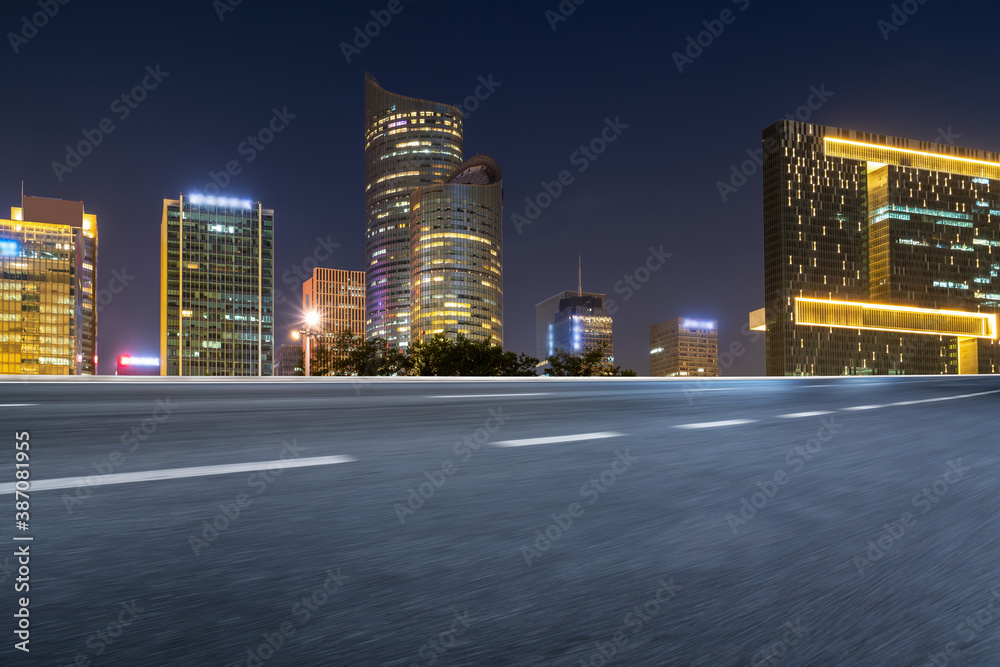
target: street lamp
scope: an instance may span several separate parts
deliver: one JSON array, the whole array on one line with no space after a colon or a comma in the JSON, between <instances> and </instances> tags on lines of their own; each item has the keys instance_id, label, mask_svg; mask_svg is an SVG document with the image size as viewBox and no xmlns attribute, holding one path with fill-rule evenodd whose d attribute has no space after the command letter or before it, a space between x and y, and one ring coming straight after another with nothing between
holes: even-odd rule
<instances>
[{"instance_id":1,"label":"street lamp","mask_svg":"<svg viewBox=\"0 0 1000 667\"><path fill-rule=\"evenodd\" d=\"M305 377L310 377L311 337L316 333L315 328L320 323L320 317L319 313L313 310L305 313L304 327L298 331L292 333L302 335L305 339L304 358L305 370L304 368Z\"/></svg>"}]
</instances>

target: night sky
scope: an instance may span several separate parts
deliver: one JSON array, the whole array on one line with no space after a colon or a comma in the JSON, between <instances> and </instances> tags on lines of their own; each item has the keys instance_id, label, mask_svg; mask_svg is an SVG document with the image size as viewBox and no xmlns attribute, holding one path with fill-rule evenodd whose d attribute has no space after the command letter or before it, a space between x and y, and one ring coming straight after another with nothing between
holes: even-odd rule
<instances>
[{"instance_id":1,"label":"night sky","mask_svg":"<svg viewBox=\"0 0 1000 667\"><path fill-rule=\"evenodd\" d=\"M465 157L487 152L504 170L505 347L534 355L534 303L576 286L577 255L583 255L584 290L608 293L614 300L616 362L648 374L648 326L683 314L720 320L720 351L739 341L748 350L722 374L763 374L764 346L739 332L749 311L763 306L761 178L758 170L724 201L717 186L759 146L762 128L806 104L817 89L811 122L998 151L997 3L903 2L913 15L895 14L891 2L768 2L749 0L679 3L584 1L552 29L560 2L442 3L401 1L394 16L386 11L389 2L277 3L262 0L130 3L68 2L36 32L21 20L40 11L38 1L8 0L0 11L5 91L0 182L2 216L19 203L21 180L28 195L80 200L98 217L100 240L99 288L107 288L113 271L128 274L128 286L100 312L100 372L113 374L117 354L158 356L159 239L162 199L199 191L233 159L241 171L221 194L260 201L275 211L276 285L289 299L277 310L276 345L288 341L302 294L292 269L314 254L318 238L340 245L324 266L364 270L363 81L367 69L390 91L456 105L475 93L481 76L495 87L465 121ZM574 179L531 224L518 228L512 220L565 169ZM115 128L70 172L57 175L52 163L66 163L67 145L77 145L107 117ZM372 19L372 10L392 18L348 64L340 46ZM295 116L251 161L242 143L268 125L276 109ZM672 256L630 298L626 282L660 246ZM622 123L619 136L591 161L572 154L600 136L608 118ZM723 31L679 70L673 56L706 29ZM144 81L152 88L133 109L118 100ZM166 73L157 84L146 68Z\"/></svg>"}]
</instances>

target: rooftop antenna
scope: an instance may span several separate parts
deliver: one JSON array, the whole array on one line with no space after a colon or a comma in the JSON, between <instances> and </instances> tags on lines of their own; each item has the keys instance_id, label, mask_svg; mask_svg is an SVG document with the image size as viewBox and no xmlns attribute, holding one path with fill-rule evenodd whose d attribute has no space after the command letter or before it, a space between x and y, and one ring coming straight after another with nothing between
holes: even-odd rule
<instances>
[{"instance_id":1,"label":"rooftop antenna","mask_svg":"<svg viewBox=\"0 0 1000 667\"><path fill-rule=\"evenodd\" d=\"M578 296L582 298L582 255L578 255Z\"/></svg>"}]
</instances>

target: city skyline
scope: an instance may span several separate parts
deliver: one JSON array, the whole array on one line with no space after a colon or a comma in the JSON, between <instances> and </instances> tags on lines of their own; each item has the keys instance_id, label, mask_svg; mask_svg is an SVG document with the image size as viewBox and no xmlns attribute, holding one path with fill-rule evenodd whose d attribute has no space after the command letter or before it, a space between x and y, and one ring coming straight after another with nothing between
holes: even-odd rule
<instances>
[{"instance_id":1,"label":"city skyline","mask_svg":"<svg viewBox=\"0 0 1000 667\"><path fill-rule=\"evenodd\" d=\"M275 258L277 340L289 339L302 281L316 258L327 257L325 266L365 270L361 98L365 70L392 90L454 105L465 114L465 154L490 153L505 170L505 346L529 354L533 348L533 305L550 296L575 272L576 254L588 261L588 289L615 301L616 359L625 367L644 368L649 325L683 311L720 320L720 344L739 342L748 349L723 374L764 374L764 343L740 332L747 313L763 303L761 216L760 130L787 115L826 125L991 150L1000 148L1000 131L987 113L995 92L981 86L988 50L985 24L975 24L959 49L969 68L945 72L924 46L950 18L944 8L925 6L886 40L878 25L891 11L856 1L837 13L820 7L733 7L737 20L679 72L675 59L719 12L704 5L624 9L587 3L554 27L536 4L466 8L454 13L403 10L369 45L347 59L338 46L371 20L370 7L346 4L321 9L321 21L304 21L274 8L241 4L221 20L209 6L160 13L141 38L115 26L146 20L142 7L124 7L110 25L68 6L14 55L11 86L38 91L38 107L71 110L33 116L25 106L10 107L10 120L23 130L6 137L6 154L18 157L0 166L0 199L15 202L23 179L27 193L85 202L102 220L102 265L129 278L128 285L101 313L102 373L112 373L115 354L155 355L157 307L147 296L157 286L156 230L139 222L157 215L163 193L219 191L225 196L262 200L282 213ZM230 63L229 38L262 23L285 47L271 55L256 54L221 77L204 63ZM219 96L260 89L252 103L208 106L197 102L207 89ZM449 59L420 36L446 30L454 46L477 55ZM660 246L671 258L643 284L633 275ZM313 58L319 23L342 27L329 41L323 67ZM859 34L859 51L834 59L832 50L846 32ZM174 36L182 30L199 44L197 53L174 53ZM129 59L114 59L92 45L121 39ZM932 71L939 95L919 95L919 71ZM562 63L558 76L540 76L539 63ZM507 49L509 34L524 35L526 49ZM761 33L789 34L789 41L760 42ZM895 75L871 80L872 62ZM70 158L87 138L101 141ZM89 85L95 71L108 73L97 85ZM972 91L976 104L956 104ZM115 127L110 133L100 129L104 117ZM55 161L73 171L55 174ZM767 75L780 65L783 77Z\"/></svg>"}]
</instances>

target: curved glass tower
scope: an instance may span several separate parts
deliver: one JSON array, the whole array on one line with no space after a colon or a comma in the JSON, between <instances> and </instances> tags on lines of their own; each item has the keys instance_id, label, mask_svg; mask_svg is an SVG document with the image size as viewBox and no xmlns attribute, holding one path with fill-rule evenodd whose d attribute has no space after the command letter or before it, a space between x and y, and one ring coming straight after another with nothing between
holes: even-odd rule
<instances>
[{"instance_id":1,"label":"curved glass tower","mask_svg":"<svg viewBox=\"0 0 1000 667\"><path fill-rule=\"evenodd\" d=\"M365 76L365 177L367 285L366 296L366 337L384 337L392 348L406 348L409 343L410 277L410 195L419 187L442 182L462 164L463 113L453 106L394 94L383 89L369 73Z\"/></svg>"},{"instance_id":2,"label":"curved glass tower","mask_svg":"<svg viewBox=\"0 0 1000 667\"><path fill-rule=\"evenodd\" d=\"M417 341L443 332L453 339L460 333L473 340L486 340L498 345L503 345L502 318L502 176L499 166L492 158L482 155L471 159L456 169L441 183L420 188L410 196L411 290L411 339Z\"/></svg>"}]
</instances>

